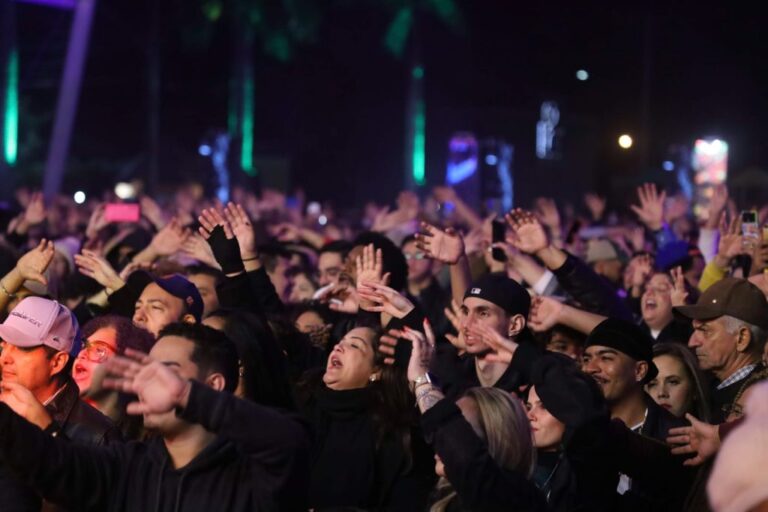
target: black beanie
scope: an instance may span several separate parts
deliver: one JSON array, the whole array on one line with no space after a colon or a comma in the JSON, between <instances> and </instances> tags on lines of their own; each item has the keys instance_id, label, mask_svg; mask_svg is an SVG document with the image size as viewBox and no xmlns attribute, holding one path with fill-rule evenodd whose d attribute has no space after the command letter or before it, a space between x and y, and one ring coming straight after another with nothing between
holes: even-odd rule
<instances>
[{"instance_id":1,"label":"black beanie","mask_svg":"<svg viewBox=\"0 0 768 512\"><path fill-rule=\"evenodd\" d=\"M592 377L582 372L574 360L562 354L550 353L537 360L532 367L531 382L544 406L553 416L568 427L577 428L599 417L608 417L608 408L600 387Z\"/></svg>"},{"instance_id":2,"label":"black beanie","mask_svg":"<svg viewBox=\"0 0 768 512\"><path fill-rule=\"evenodd\" d=\"M600 323L589 335L585 342L585 349L594 345L609 347L617 350L637 361L647 361L649 368L643 383L647 383L657 376L658 370L653 361L653 339L637 325L620 319L608 318Z\"/></svg>"},{"instance_id":3,"label":"black beanie","mask_svg":"<svg viewBox=\"0 0 768 512\"><path fill-rule=\"evenodd\" d=\"M526 290L519 284L505 275L500 273L491 273L483 276L473 283L469 290L465 293L464 298L473 297L479 298L490 302L505 310L507 314L512 315L521 314L527 318L529 313L531 300L530 296Z\"/></svg>"}]
</instances>

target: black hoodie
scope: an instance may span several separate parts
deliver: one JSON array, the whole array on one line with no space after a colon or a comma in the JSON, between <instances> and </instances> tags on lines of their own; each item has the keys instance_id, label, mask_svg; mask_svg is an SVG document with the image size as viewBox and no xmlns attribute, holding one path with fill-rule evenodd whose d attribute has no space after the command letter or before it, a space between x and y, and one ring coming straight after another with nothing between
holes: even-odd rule
<instances>
[{"instance_id":1,"label":"black hoodie","mask_svg":"<svg viewBox=\"0 0 768 512\"><path fill-rule=\"evenodd\" d=\"M193 382L187 408L176 412L182 420L199 424L219 436L184 468L174 469L163 440L159 438L146 443L134 442L102 448L77 445L49 436L11 411L5 404L0 404L0 456L16 474L28 481L50 501L78 511L94 510L160 512L283 510L306 509L308 443L305 430L298 422L273 410Z\"/></svg>"}]
</instances>

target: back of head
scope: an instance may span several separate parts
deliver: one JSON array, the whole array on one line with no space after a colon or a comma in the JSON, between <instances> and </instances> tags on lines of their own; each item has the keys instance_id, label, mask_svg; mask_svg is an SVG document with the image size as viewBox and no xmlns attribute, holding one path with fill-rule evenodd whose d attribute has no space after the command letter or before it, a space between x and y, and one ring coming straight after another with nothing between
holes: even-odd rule
<instances>
[{"instance_id":1,"label":"back of head","mask_svg":"<svg viewBox=\"0 0 768 512\"><path fill-rule=\"evenodd\" d=\"M224 318L223 331L236 348L239 359L239 373L243 380L245 398L249 399L261 404L289 409L295 407L289 381L286 356L280 349L268 324L255 314L243 311L213 312L213 316Z\"/></svg>"},{"instance_id":2,"label":"back of head","mask_svg":"<svg viewBox=\"0 0 768 512\"><path fill-rule=\"evenodd\" d=\"M532 434L526 412L520 400L502 390L495 388L475 387L468 390L464 396L474 399L479 411L479 422L484 434L489 453L499 466L507 470L520 472L528 477L532 474L535 464L535 452L532 441Z\"/></svg>"},{"instance_id":3,"label":"back of head","mask_svg":"<svg viewBox=\"0 0 768 512\"><path fill-rule=\"evenodd\" d=\"M158 339L168 336L173 336L183 338L191 342L194 347L190 358L198 367L202 376L206 376L215 373L223 374L225 381L224 391L234 392L238 383L238 355L235 346L224 333L202 324L175 323L167 326L160 331Z\"/></svg>"},{"instance_id":4,"label":"back of head","mask_svg":"<svg viewBox=\"0 0 768 512\"><path fill-rule=\"evenodd\" d=\"M390 273L390 277L389 286L396 290L401 291L406 287L408 270L407 263L401 249L389 238L379 233L371 232L366 232L359 235L354 241L352 246L365 246L373 243L374 248L382 250L383 273Z\"/></svg>"}]
</instances>

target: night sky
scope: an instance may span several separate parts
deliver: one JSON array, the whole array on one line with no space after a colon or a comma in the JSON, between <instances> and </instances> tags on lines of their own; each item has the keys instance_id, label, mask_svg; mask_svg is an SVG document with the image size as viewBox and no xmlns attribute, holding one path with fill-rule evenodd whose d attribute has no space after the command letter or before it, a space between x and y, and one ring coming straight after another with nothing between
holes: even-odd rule
<instances>
[{"instance_id":1,"label":"night sky","mask_svg":"<svg viewBox=\"0 0 768 512\"><path fill-rule=\"evenodd\" d=\"M768 154L762 138L768 107L764 16L722 5L703 6L699 4L649 7L642 3L530 2L459 0L465 28L456 34L433 18L421 18L419 27L424 47L427 121L427 179L431 185L442 181L448 136L456 130L473 130L481 137L501 137L516 146L515 176L518 198L525 201L540 194L574 197L592 188L613 195L644 179L670 181L660 168L671 144L691 144L698 136L717 135L730 143L732 174L765 165ZM280 62L257 48L255 54L256 155L285 161L292 174L266 180L286 179L305 189L310 197L359 204L368 198L389 201L401 187L408 65L387 52L382 42L393 13L371 1L317 1L320 22L314 41L298 46L290 62ZM109 181L145 175L147 167L148 86L147 62L152 0L101 0L97 8L72 149L68 189L94 185L96 175ZM204 45L195 37L194 22L201 1L164 0L158 10L161 74L160 176L168 183L206 175L208 164L196 151L207 130L226 125L231 34L222 23ZM22 108L19 182L34 180L44 162L71 13L22 3L17 6ZM558 100L561 113L561 162L537 162L534 155L535 125L542 100ZM644 66L648 68L649 141L641 140ZM615 143L622 132L632 133L640 145L625 153ZM577 81L574 73L583 68L591 74L588 82Z\"/></svg>"}]
</instances>

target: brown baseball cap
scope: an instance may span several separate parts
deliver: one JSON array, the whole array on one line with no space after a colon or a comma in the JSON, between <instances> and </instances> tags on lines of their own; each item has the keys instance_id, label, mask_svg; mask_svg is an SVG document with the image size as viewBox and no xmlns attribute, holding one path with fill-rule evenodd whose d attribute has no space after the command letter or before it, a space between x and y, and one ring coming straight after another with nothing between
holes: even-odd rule
<instances>
[{"instance_id":1,"label":"brown baseball cap","mask_svg":"<svg viewBox=\"0 0 768 512\"><path fill-rule=\"evenodd\" d=\"M745 279L733 278L728 277L716 282L704 291L695 305L680 306L673 308L675 314L689 319L708 320L728 315L753 325L768 329L768 302L762 291L756 286Z\"/></svg>"}]
</instances>

